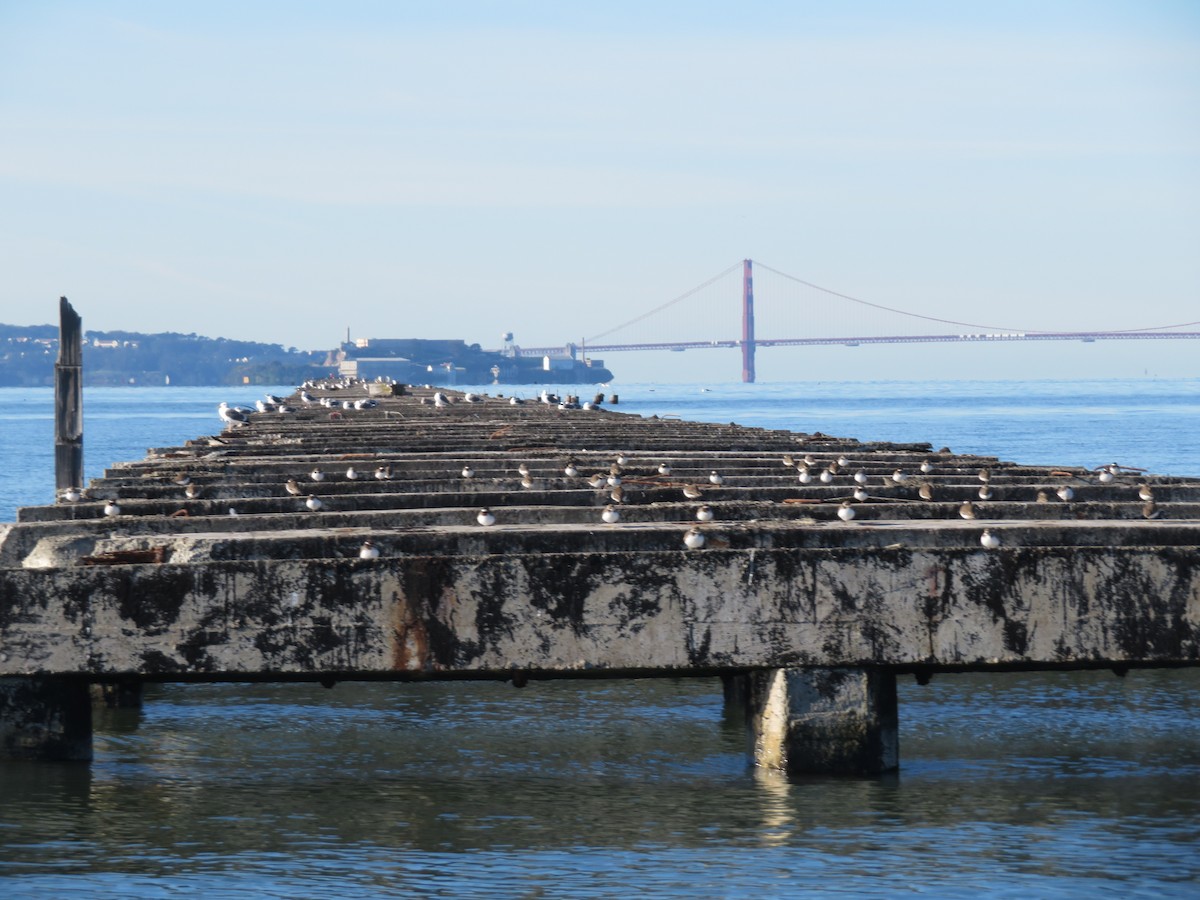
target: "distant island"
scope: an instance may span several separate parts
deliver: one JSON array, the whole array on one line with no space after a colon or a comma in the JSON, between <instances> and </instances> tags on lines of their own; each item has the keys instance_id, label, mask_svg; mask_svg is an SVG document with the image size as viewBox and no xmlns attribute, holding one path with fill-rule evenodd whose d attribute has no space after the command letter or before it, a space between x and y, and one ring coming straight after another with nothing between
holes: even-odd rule
<instances>
[{"instance_id":1,"label":"distant island","mask_svg":"<svg viewBox=\"0 0 1200 900\"><path fill-rule=\"evenodd\" d=\"M373 339L343 343L332 350L304 350L280 345L169 332L153 334L124 331L86 331L83 346L83 381L86 386L142 385L149 386L287 385L346 374L365 378L389 377L405 383L458 384L583 384L608 382L613 376L599 360L577 359L573 354L560 357L523 357L510 341L502 351L487 351L461 340ZM58 327L53 325L21 326L0 324L0 386L48 386L54 383L54 364L58 354Z\"/></svg>"}]
</instances>

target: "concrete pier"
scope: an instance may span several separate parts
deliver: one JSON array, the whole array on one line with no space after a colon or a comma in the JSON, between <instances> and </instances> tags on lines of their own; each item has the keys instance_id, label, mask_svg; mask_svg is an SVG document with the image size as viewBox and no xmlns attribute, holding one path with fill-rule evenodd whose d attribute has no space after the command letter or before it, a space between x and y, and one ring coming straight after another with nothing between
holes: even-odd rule
<instances>
[{"instance_id":1,"label":"concrete pier","mask_svg":"<svg viewBox=\"0 0 1200 900\"><path fill-rule=\"evenodd\" d=\"M92 759L92 711L87 682L79 680L57 677L0 677L0 753L11 759L86 761Z\"/></svg>"},{"instance_id":2,"label":"concrete pier","mask_svg":"<svg viewBox=\"0 0 1200 900\"><path fill-rule=\"evenodd\" d=\"M0 676L135 684L143 681L500 679L522 684L547 678L718 675L750 678L758 761L797 772L878 772L896 765L894 677L947 671L1200 665L1200 483L1097 462L1097 468L1028 466L909 444L870 443L821 435L695 423L415 387L360 410L367 386L312 391L338 407L289 400L298 411L253 413L249 422L111 468L76 501L20 510L16 525L0 529ZM495 524L479 524L485 507Z\"/></svg>"}]
</instances>

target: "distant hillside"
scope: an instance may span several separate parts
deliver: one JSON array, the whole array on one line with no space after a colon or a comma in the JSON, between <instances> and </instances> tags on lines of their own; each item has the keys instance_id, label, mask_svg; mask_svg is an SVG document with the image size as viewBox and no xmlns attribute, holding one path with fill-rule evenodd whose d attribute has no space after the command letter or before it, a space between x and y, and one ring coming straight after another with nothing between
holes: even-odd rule
<instances>
[{"instance_id":1,"label":"distant hillside","mask_svg":"<svg viewBox=\"0 0 1200 900\"><path fill-rule=\"evenodd\" d=\"M124 331L87 331L83 349L83 373L85 385L165 385L298 384L309 378L323 376L331 370L324 365L328 355L326 351L303 351L279 345L175 333L148 334ZM53 325L19 326L0 324L0 386L53 385L54 362L58 352L58 327Z\"/></svg>"}]
</instances>

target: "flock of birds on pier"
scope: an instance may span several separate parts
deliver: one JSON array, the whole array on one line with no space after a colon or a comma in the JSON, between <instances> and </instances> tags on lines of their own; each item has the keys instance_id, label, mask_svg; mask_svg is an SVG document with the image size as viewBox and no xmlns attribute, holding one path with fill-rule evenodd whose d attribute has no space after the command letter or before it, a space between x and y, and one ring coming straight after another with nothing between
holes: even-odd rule
<instances>
[{"instance_id":1,"label":"flock of birds on pier","mask_svg":"<svg viewBox=\"0 0 1200 900\"><path fill-rule=\"evenodd\" d=\"M1137 518L1130 512L1111 513L1114 504L1141 503L1140 519L1162 518L1154 485L1180 492L1179 480L1148 476L1143 469L1113 463L1087 470L1028 467L903 445L867 445L825 437L740 428L744 451L688 448L686 435L668 449L646 446L658 439L642 416L575 416L605 409L603 394L586 403L542 391L535 400L433 389L341 381L305 384L290 398L268 395L253 407L219 404L224 432L128 466L138 477L121 478L122 468L86 489L70 488L59 495L74 520L95 517L119 522L240 515L256 517L255 529L352 528L356 511L374 516L363 528L356 551L338 551L370 560L398 553L403 525L378 526L380 510L440 510L438 525L496 528L589 527L614 530L674 527L685 551L729 547L729 532L738 528L826 527L839 521L855 527L957 518L971 524L966 533L986 551L1000 548L1008 519ZM504 452L453 451L470 431ZM518 425L544 442L531 448L511 431ZM357 438L343 430L351 424L377 427ZM717 435L722 426L687 423L701 434ZM1105 509L1086 513L1077 493ZM654 422L660 432L682 424L663 419ZM487 506L461 506L473 496L488 500ZM526 405L545 411L530 420ZM158 479L169 484L160 489L146 487ZM230 465L243 457L246 461L237 472ZM295 514L312 516L296 526ZM285 520L265 516L291 513Z\"/></svg>"}]
</instances>

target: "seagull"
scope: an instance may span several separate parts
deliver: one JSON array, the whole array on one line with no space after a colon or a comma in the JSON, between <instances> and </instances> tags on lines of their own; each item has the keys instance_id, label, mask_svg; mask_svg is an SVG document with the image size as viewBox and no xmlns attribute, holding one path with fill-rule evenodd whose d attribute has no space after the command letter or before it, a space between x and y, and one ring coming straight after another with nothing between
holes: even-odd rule
<instances>
[{"instance_id":1,"label":"seagull","mask_svg":"<svg viewBox=\"0 0 1200 900\"><path fill-rule=\"evenodd\" d=\"M612 524L619 522L620 518L620 514L616 507L610 504L604 507L601 518L605 523Z\"/></svg>"},{"instance_id":2,"label":"seagull","mask_svg":"<svg viewBox=\"0 0 1200 900\"><path fill-rule=\"evenodd\" d=\"M988 500L992 498L993 494L990 488L990 485L985 483L981 485L978 491L979 500Z\"/></svg>"},{"instance_id":3,"label":"seagull","mask_svg":"<svg viewBox=\"0 0 1200 900\"><path fill-rule=\"evenodd\" d=\"M346 471L345 476L347 480L355 480L358 478L358 474L354 466L349 466Z\"/></svg>"},{"instance_id":4,"label":"seagull","mask_svg":"<svg viewBox=\"0 0 1200 900\"><path fill-rule=\"evenodd\" d=\"M686 499L693 500L700 499L702 496L702 491L698 486L692 485L685 485L682 490Z\"/></svg>"},{"instance_id":5,"label":"seagull","mask_svg":"<svg viewBox=\"0 0 1200 900\"><path fill-rule=\"evenodd\" d=\"M305 506L311 511L315 512L320 510L323 505L320 499L314 495L309 494Z\"/></svg>"},{"instance_id":6,"label":"seagull","mask_svg":"<svg viewBox=\"0 0 1200 900\"><path fill-rule=\"evenodd\" d=\"M368 539L361 546L359 552L359 558L364 559L375 559L380 556L380 552L378 548L372 541Z\"/></svg>"},{"instance_id":7,"label":"seagull","mask_svg":"<svg viewBox=\"0 0 1200 900\"><path fill-rule=\"evenodd\" d=\"M62 494L62 498L64 501L73 503L79 501L83 495L78 488L73 487L68 487Z\"/></svg>"},{"instance_id":8,"label":"seagull","mask_svg":"<svg viewBox=\"0 0 1200 900\"><path fill-rule=\"evenodd\" d=\"M856 501L861 502L868 500L868 492L861 486L857 486L853 492L853 496Z\"/></svg>"},{"instance_id":9,"label":"seagull","mask_svg":"<svg viewBox=\"0 0 1200 900\"><path fill-rule=\"evenodd\" d=\"M707 505L702 505L697 509L696 514L697 521L706 522L714 520L714 513L711 507Z\"/></svg>"},{"instance_id":10,"label":"seagull","mask_svg":"<svg viewBox=\"0 0 1200 900\"><path fill-rule=\"evenodd\" d=\"M855 516L855 510L853 509L851 501L847 500L842 503L837 512L838 518L845 522L851 521Z\"/></svg>"},{"instance_id":11,"label":"seagull","mask_svg":"<svg viewBox=\"0 0 1200 900\"><path fill-rule=\"evenodd\" d=\"M243 412L240 408L230 407L225 401L221 401L218 408L218 414L220 418L230 426L241 424L248 422L248 412Z\"/></svg>"},{"instance_id":12,"label":"seagull","mask_svg":"<svg viewBox=\"0 0 1200 900\"><path fill-rule=\"evenodd\" d=\"M573 460L568 462L564 468L564 474L568 477L577 477L579 473L576 463Z\"/></svg>"},{"instance_id":13,"label":"seagull","mask_svg":"<svg viewBox=\"0 0 1200 900\"><path fill-rule=\"evenodd\" d=\"M201 494L201 490L196 484L189 484L185 486L185 496L189 499L195 499Z\"/></svg>"},{"instance_id":14,"label":"seagull","mask_svg":"<svg viewBox=\"0 0 1200 900\"><path fill-rule=\"evenodd\" d=\"M693 527L685 534L684 539L685 546L689 549L699 549L703 547L705 542L705 538L698 527Z\"/></svg>"},{"instance_id":15,"label":"seagull","mask_svg":"<svg viewBox=\"0 0 1200 900\"><path fill-rule=\"evenodd\" d=\"M522 405L525 401L515 396L509 397L509 404L513 406Z\"/></svg>"},{"instance_id":16,"label":"seagull","mask_svg":"<svg viewBox=\"0 0 1200 900\"><path fill-rule=\"evenodd\" d=\"M907 480L907 475L900 469L896 469L891 477L893 482L897 484L900 484Z\"/></svg>"},{"instance_id":17,"label":"seagull","mask_svg":"<svg viewBox=\"0 0 1200 900\"><path fill-rule=\"evenodd\" d=\"M994 549L999 547L1001 542L999 538L987 529L985 529L980 536L980 542L983 547L990 549Z\"/></svg>"},{"instance_id":18,"label":"seagull","mask_svg":"<svg viewBox=\"0 0 1200 900\"><path fill-rule=\"evenodd\" d=\"M1074 497L1074 491L1070 486L1064 485L1056 491L1057 496L1064 502L1071 501Z\"/></svg>"},{"instance_id":19,"label":"seagull","mask_svg":"<svg viewBox=\"0 0 1200 900\"><path fill-rule=\"evenodd\" d=\"M306 390L300 391L300 399L305 405L309 405L315 402L313 396Z\"/></svg>"},{"instance_id":20,"label":"seagull","mask_svg":"<svg viewBox=\"0 0 1200 900\"><path fill-rule=\"evenodd\" d=\"M487 508L482 508L477 512L476 520L480 526L490 526L495 524L496 519L493 513Z\"/></svg>"},{"instance_id":21,"label":"seagull","mask_svg":"<svg viewBox=\"0 0 1200 900\"><path fill-rule=\"evenodd\" d=\"M666 463L664 462L659 464L658 468L658 472L660 475L667 476L671 475L671 467Z\"/></svg>"},{"instance_id":22,"label":"seagull","mask_svg":"<svg viewBox=\"0 0 1200 900\"><path fill-rule=\"evenodd\" d=\"M290 478L285 484L285 488L288 493L294 496L299 496L302 492L302 490L295 478Z\"/></svg>"},{"instance_id":23,"label":"seagull","mask_svg":"<svg viewBox=\"0 0 1200 900\"><path fill-rule=\"evenodd\" d=\"M469 465L464 465L461 471L461 477L465 479L473 478L474 474L475 474L473 468Z\"/></svg>"},{"instance_id":24,"label":"seagull","mask_svg":"<svg viewBox=\"0 0 1200 900\"><path fill-rule=\"evenodd\" d=\"M976 518L976 514L973 505L970 501L966 501L959 507L959 514L961 518L968 520L972 520Z\"/></svg>"},{"instance_id":25,"label":"seagull","mask_svg":"<svg viewBox=\"0 0 1200 900\"><path fill-rule=\"evenodd\" d=\"M933 493L932 485L928 482L922 482L918 489L918 494L921 499L927 501L932 501Z\"/></svg>"},{"instance_id":26,"label":"seagull","mask_svg":"<svg viewBox=\"0 0 1200 900\"><path fill-rule=\"evenodd\" d=\"M715 470L710 473L708 480L711 484L718 485L722 485L724 481L723 477Z\"/></svg>"},{"instance_id":27,"label":"seagull","mask_svg":"<svg viewBox=\"0 0 1200 900\"><path fill-rule=\"evenodd\" d=\"M1153 492L1151 488L1148 484L1141 484L1138 489L1138 495L1141 500L1149 502L1153 500Z\"/></svg>"},{"instance_id":28,"label":"seagull","mask_svg":"<svg viewBox=\"0 0 1200 900\"><path fill-rule=\"evenodd\" d=\"M310 473L310 477L312 481L316 482L320 482L324 480L325 476L323 472L318 468L314 468Z\"/></svg>"},{"instance_id":29,"label":"seagull","mask_svg":"<svg viewBox=\"0 0 1200 900\"><path fill-rule=\"evenodd\" d=\"M105 516L112 517L119 516L121 512L119 505L113 500L109 500L104 507L103 511Z\"/></svg>"}]
</instances>

